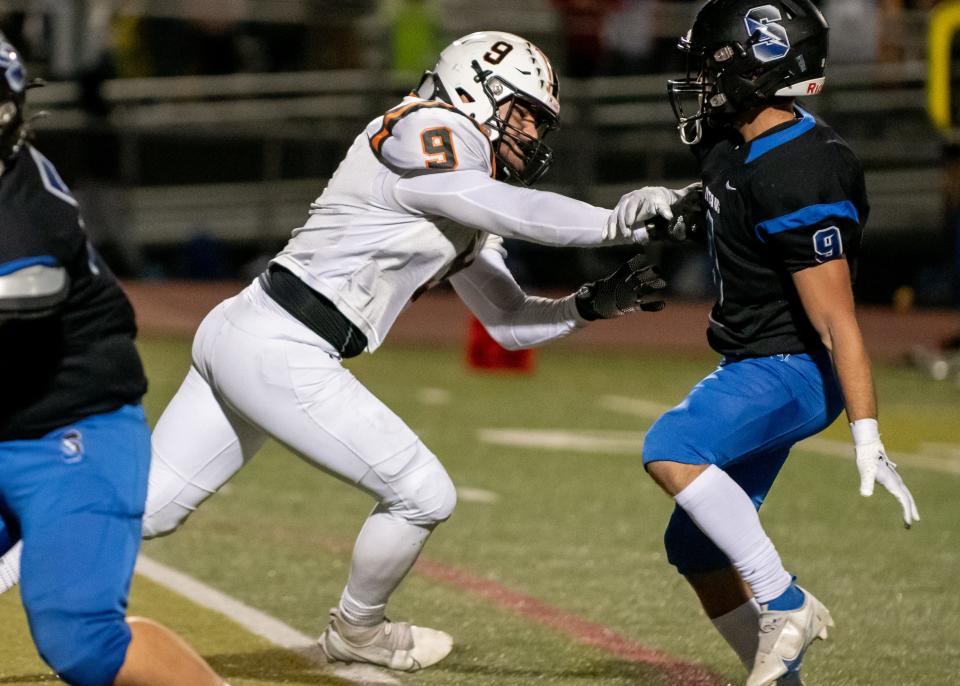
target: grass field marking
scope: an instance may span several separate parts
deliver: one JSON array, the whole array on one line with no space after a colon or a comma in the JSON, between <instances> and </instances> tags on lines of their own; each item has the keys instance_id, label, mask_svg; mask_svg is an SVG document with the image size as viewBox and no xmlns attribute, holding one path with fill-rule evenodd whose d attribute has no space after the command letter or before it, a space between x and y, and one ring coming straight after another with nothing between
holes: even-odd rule
<instances>
[{"instance_id":1,"label":"grass field marking","mask_svg":"<svg viewBox=\"0 0 960 686\"><path fill-rule=\"evenodd\" d=\"M934 457L930 455L909 453L889 452L889 457L896 463L910 467L953 474L960 474L960 459L948 457ZM798 443L798 448L819 454L851 460L856 459L852 442L812 437Z\"/></svg>"},{"instance_id":2,"label":"grass field marking","mask_svg":"<svg viewBox=\"0 0 960 686\"><path fill-rule=\"evenodd\" d=\"M960 444L947 443L943 442L921 442L921 453L926 454L948 457L950 459L960 460Z\"/></svg>"},{"instance_id":3,"label":"grass field marking","mask_svg":"<svg viewBox=\"0 0 960 686\"><path fill-rule=\"evenodd\" d=\"M264 613L184 573L167 566L141 554L137 559L136 572L156 583L190 600L200 606L220 613L245 629L277 646L298 654L338 678L358 684L397 685L401 682L380 669L367 665L329 665L317 646L315 639Z\"/></svg>"},{"instance_id":4,"label":"grass field marking","mask_svg":"<svg viewBox=\"0 0 960 686\"><path fill-rule=\"evenodd\" d=\"M946 443L922 444L923 453L888 453L895 462L902 462L907 466L960 475L960 445ZM627 415L656 419L662 414L671 408L671 406L640 398L610 395L600 397L600 406ZM823 455L848 459L854 459L854 452L852 442L840 441L816 437L811 437L797 444L802 449ZM515 447L552 447L547 445L527 446L516 442ZM563 448L558 446L553 449L574 449L571 444Z\"/></svg>"},{"instance_id":5,"label":"grass field marking","mask_svg":"<svg viewBox=\"0 0 960 686\"><path fill-rule=\"evenodd\" d=\"M729 684L727 679L702 666L686 662L632 640L615 632L610 628L565 611L493 581L477 576L466 570L442 564L421 556L415 567L418 574L430 580L451 586L459 591L473 594L500 608L514 613L564 634L573 640L625 661L648 665L660 671L673 686L724 686Z\"/></svg>"},{"instance_id":6,"label":"grass field marking","mask_svg":"<svg viewBox=\"0 0 960 686\"><path fill-rule=\"evenodd\" d=\"M490 444L542 450L608 454L641 454L644 432L586 431L516 428L482 428L477 431L478 441ZM960 475L960 459L949 457L936 457L922 454L891 452L889 457L896 463L909 467ZM812 437L798 443L796 448L818 454L852 461L855 457L852 442Z\"/></svg>"},{"instance_id":7,"label":"grass field marking","mask_svg":"<svg viewBox=\"0 0 960 686\"><path fill-rule=\"evenodd\" d=\"M652 419L656 419L665 412L672 408L671 406L640 398L612 395L606 395L600 397L600 406L620 413Z\"/></svg>"},{"instance_id":8,"label":"grass field marking","mask_svg":"<svg viewBox=\"0 0 960 686\"><path fill-rule=\"evenodd\" d=\"M465 502L484 504L493 504L499 500L499 495L492 491L482 489L466 487L457 487L458 500Z\"/></svg>"},{"instance_id":9,"label":"grass field marking","mask_svg":"<svg viewBox=\"0 0 960 686\"><path fill-rule=\"evenodd\" d=\"M477 435L480 441L488 444L562 451L573 451L609 454L640 454L644 432L628 431L582 431L517 428L480 428Z\"/></svg>"},{"instance_id":10,"label":"grass field marking","mask_svg":"<svg viewBox=\"0 0 960 686\"><path fill-rule=\"evenodd\" d=\"M437 406L449 404L451 400L451 393L446 389L434 387L424 387L417 389L416 396L417 400L422 404L430 406Z\"/></svg>"}]
</instances>

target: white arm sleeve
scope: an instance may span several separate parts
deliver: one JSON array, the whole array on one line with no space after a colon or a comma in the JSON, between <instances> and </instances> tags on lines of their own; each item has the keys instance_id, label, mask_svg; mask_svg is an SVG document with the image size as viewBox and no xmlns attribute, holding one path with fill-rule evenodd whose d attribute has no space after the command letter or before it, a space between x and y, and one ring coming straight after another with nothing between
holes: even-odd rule
<instances>
[{"instance_id":1,"label":"white arm sleeve","mask_svg":"<svg viewBox=\"0 0 960 686\"><path fill-rule=\"evenodd\" d=\"M472 264L451 277L450 281L458 295L484 326L494 340L505 348L513 350L531 347L565 336L589 323L578 315L573 294L558 300L527 295L517 283L505 264L502 254L495 245L482 249Z\"/></svg>"},{"instance_id":2,"label":"white arm sleeve","mask_svg":"<svg viewBox=\"0 0 960 686\"><path fill-rule=\"evenodd\" d=\"M392 189L393 198L404 210L412 213L445 217L461 225L506 237L555 246L591 246L635 243L646 239L646 231L635 232L633 237L603 241L603 231L611 211L554 193L512 186L495 180L478 170L464 170L435 174L423 174L398 178Z\"/></svg>"}]
</instances>

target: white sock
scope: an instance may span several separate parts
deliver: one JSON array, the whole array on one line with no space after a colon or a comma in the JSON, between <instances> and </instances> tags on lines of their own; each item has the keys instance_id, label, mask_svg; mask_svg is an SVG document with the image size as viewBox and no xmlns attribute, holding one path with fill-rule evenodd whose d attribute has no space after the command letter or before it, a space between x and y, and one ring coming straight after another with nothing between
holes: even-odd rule
<instances>
[{"instance_id":1,"label":"white sock","mask_svg":"<svg viewBox=\"0 0 960 686\"><path fill-rule=\"evenodd\" d=\"M721 616L711 620L716 629L737 655L749 672L752 668L758 645L758 629L760 609L759 604L752 598L740 606Z\"/></svg>"},{"instance_id":2,"label":"white sock","mask_svg":"<svg viewBox=\"0 0 960 686\"><path fill-rule=\"evenodd\" d=\"M378 507L367 519L355 543L349 580L340 600L340 615L351 624L363 626L372 626L384 621L386 602L413 565L433 528L413 524Z\"/></svg>"},{"instance_id":3,"label":"white sock","mask_svg":"<svg viewBox=\"0 0 960 686\"><path fill-rule=\"evenodd\" d=\"M758 514L750 498L730 476L712 464L675 497L676 502L703 532L730 560L761 605L781 595L792 584L792 577L784 568L778 553L761 526Z\"/></svg>"},{"instance_id":4,"label":"white sock","mask_svg":"<svg viewBox=\"0 0 960 686\"><path fill-rule=\"evenodd\" d=\"M20 575L20 561L22 549L22 541L17 541L0 559L0 594L4 593L19 583Z\"/></svg>"}]
</instances>

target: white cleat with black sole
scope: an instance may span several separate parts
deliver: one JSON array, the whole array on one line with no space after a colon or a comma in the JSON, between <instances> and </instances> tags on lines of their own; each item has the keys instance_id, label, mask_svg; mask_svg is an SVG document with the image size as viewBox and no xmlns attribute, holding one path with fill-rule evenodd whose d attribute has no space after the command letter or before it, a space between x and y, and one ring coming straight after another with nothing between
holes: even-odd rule
<instances>
[{"instance_id":1,"label":"white cleat with black sole","mask_svg":"<svg viewBox=\"0 0 960 686\"><path fill-rule=\"evenodd\" d=\"M415 626L405 622L393 622L386 620L372 627L357 626L349 623L341 617L338 610L331 609L331 623L318 639L319 646L330 662L365 663L381 666L394 670L412 672L431 666L446 657L452 651L453 639L449 634L438 630Z\"/></svg>"},{"instance_id":2,"label":"white cleat with black sole","mask_svg":"<svg viewBox=\"0 0 960 686\"><path fill-rule=\"evenodd\" d=\"M798 672L794 681L792 671L797 669L808 646L816 639L827 639L827 628L835 625L826 607L806 590L799 588L805 595L803 606L795 610L787 611L766 610L762 605L759 621L759 644L753 668L746 682L746 686L772 686L786 684L801 684ZM785 676L789 681L782 681Z\"/></svg>"}]
</instances>

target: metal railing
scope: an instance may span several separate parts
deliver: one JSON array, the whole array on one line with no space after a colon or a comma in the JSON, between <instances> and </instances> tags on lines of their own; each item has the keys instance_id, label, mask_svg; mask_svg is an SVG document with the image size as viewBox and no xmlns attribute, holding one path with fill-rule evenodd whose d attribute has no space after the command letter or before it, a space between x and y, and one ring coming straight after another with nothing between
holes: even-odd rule
<instances>
[{"instance_id":1,"label":"metal railing","mask_svg":"<svg viewBox=\"0 0 960 686\"><path fill-rule=\"evenodd\" d=\"M137 244L179 242L196 232L200 219L210 233L232 240L281 238L303 221L310 201L320 193L326 180L321 175L290 179L283 167L282 146L326 146L327 155L340 155L368 121L396 102L412 80L367 70L317 72L113 80L104 83L102 93L111 110L106 117L93 117L78 107L78 88L72 83L55 83L30 92L31 107L52 113L36 125L42 140L45 133L73 136L93 134L116 137L120 161L117 185L129 190L129 224L138 227ZM903 64L842 66L831 69L825 93L810 103L847 138L866 164L874 208L872 231L939 230L941 219L941 144L925 120L923 63ZM695 173L691 158L677 139L672 113L665 97L665 75L568 80L563 83L563 130L554 140L559 164L548 187L608 207L625 191L642 184L687 182ZM241 180L210 178L201 183L146 185L142 148L159 136L171 146L200 140L255 149L260 163ZM327 161L331 170L339 158Z\"/></svg>"}]
</instances>

